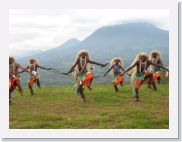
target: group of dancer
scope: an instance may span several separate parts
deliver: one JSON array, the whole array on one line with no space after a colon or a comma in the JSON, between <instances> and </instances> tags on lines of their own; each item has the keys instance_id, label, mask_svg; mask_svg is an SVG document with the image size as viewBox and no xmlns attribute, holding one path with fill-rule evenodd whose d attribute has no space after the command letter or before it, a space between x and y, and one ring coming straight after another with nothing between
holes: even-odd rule
<instances>
[{"instance_id":1,"label":"group of dancer","mask_svg":"<svg viewBox=\"0 0 182 142\"><path fill-rule=\"evenodd\" d=\"M30 78L27 82L27 84L30 90L32 96L34 95L33 86L35 84L40 88L41 88L40 81L40 77L37 72L38 72L38 68L44 69L46 70L50 70L53 68L46 68L39 65L37 60L33 58L29 59L29 64L26 68L21 65L17 63L14 57L9 57L9 101L11 105L12 99L11 101L11 96L14 90L15 91L17 89L22 97L23 95L23 90L21 86L20 79L20 74L26 72L30 74ZM21 69L20 73L19 70L19 69Z\"/></svg>"},{"instance_id":2,"label":"group of dancer","mask_svg":"<svg viewBox=\"0 0 182 142\"><path fill-rule=\"evenodd\" d=\"M91 85L93 80L96 76L93 73L93 67L90 66L90 64L94 64L102 67L106 67L109 63L102 64L91 60L89 52L85 50L81 50L77 55L76 59L72 67L67 73L63 73L53 68L47 68L40 66L37 60L33 58L29 59L27 68L24 67L17 63L14 57L9 57L9 99L10 105L12 101L11 98L12 93L17 88L21 96L23 94L23 90L20 83L20 73L26 72L30 74L30 78L27 82L30 92L32 96L34 95L33 86L35 83L41 89L40 81L40 77L38 74L38 68L47 70L51 70L59 74L65 75L69 75L70 73L74 73L75 83L76 81L74 88L75 92L80 95L83 101L86 101L84 91L85 86L90 90L92 90ZM161 58L159 51L152 51L149 55L142 53L138 54L132 64L126 69L123 68L124 62L122 58L113 58L110 63L110 67L106 73L102 76L105 77L109 72L114 78L112 85L114 86L115 92L118 92L118 85L122 85L124 81L124 75L126 74L132 78L131 81L132 82L135 101L139 101L139 89L143 82L147 80L148 87L153 89L155 91L157 90L156 81L160 82L162 74L161 73L162 69L166 70L168 73L168 69L163 66Z\"/></svg>"}]
</instances>

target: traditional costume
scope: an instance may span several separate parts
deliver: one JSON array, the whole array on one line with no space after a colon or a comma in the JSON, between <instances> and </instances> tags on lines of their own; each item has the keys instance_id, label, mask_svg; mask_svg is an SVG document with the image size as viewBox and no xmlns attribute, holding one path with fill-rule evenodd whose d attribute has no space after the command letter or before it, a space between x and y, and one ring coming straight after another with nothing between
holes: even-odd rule
<instances>
[{"instance_id":1,"label":"traditional costume","mask_svg":"<svg viewBox=\"0 0 182 142\"><path fill-rule=\"evenodd\" d=\"M20 79L20 78L15 76L14 74L10 79L9 77L9 88L14 88L15 90L17 86L16 82L21 80Z\"/></svg>"},{"instance_id":2,"label":"traditional costume","mask_svg":"<svg viewBox=\"0 0 182 142\"><path fill-rule=\"evenodd\" d=\"M160 52L156 50L157 51L152 51L150 54L150 61L153 63L157 64L162 65L161 56ZM155 66L151 66L151 68L153 75L153 81L154 81L161 78L162 77L162 73L160 72L162 72L162 68L161 68ZM153 54L154 54L158 55L154 58Z\"/></svg>"},{"instance_id":3,"label":"traditional costume","mask_svg":"<svg viewBox=\"0 0 182 142\"><path fill-rule=\"evenodd\" d=\"M113 68L110 73L110 75L115 77L113 81L112 80L112 85L116 86L123 83L124 79L123 75L122 77L121 74L121 70L120 65L121 67L125 64L124 63L123 59L119 58L115 58L113 59L112 59L110 64ZM116 64L116 60L118 60L118 64Z\"/></svg>"},{"instance_id":4,"label":"traditional costume","mask_svg":"<svg viewBox=\"0 0 182 142\"><path fill-rule=\"evenodd\" d=\"M33 68L33 70L34 71L30 72L30 78L27 82L28 86L33 86L36 82L37 84L37 82L40 78L40 77L36 71L37 70L36 67L38 65L38 61L36 59L30 58L32 59L29 59L29 64L28 68L31 69ZM32 61L35 63L31 63L30 60L34 60Z\"/></svg>"},{"instance_id":5,"label":"traditional costume","mask_svg":"<svg viewBox=\"0 0 182 142\"><path fill-rule=\"evenodd\" d=\"M90 55L88 51L82 50L77 54L76 62L78 59L80 62L81 69L79 72L78 68L78 64L75 68L75 72L74 75L75 73L76 82L74 86L74 88L75 92L79 93L79 89L81 85L88 87L92 86L91 85L91 83L94 77L94 74L90 71L93 69L89 68L88 60L90 60ZM86 53L86 57L84 58L81 57L81 55L84 51Z\"/></svg>"},{"instance_id":6,"label":"traditional costume","mask_svg":"<svg viewBox=\"0 0 182 142\"><path fill-rule=\"evenodd\" d=\"M17 86L16 82L19 81L20 81L20 77L15 75L16 70L15 72L16 69L16 65L17 64L13 63L9 65L9 69L10 67L13 71L13 73L9 73L9 88L13 88L14 90L18 87ZM15 59L14 58L14 60L15 60ZM13 91L12 90L12 92L13 92Z\"/></svg>"},{"instance_id":7,"label":"traditional costume","mask_svg":"<svg viewBox=\"0 0 182 142\"><path fill-rule=\"evenodd\" d=\"M27 82L27 83L29 86L33 86L40 78L40 76L36 73L38 72L32 71L30 75L30 78Z\"/></svg>"},{"instance_id":8,"label":"traditional costume","mask_svg":"<svg viewBox=\"0 0 182 142\"><path fill-rule=\"evenodd\" d=\"M137 55L133 63L134 63L138 61L139 61L139 70L137 73L137 65L136 68L135 66L133 70L131 83L133 84L134 95L136 94L135 90L140 88L141 85L145 80L148 76L152 74L152 72L147 66L148 59L148 55L144 53L141 53ZM146 61L144 62L142 62L140 58L142 58L140 57L144 56L146 57ZM142 72L142 68L143 66L144 70Z\"/></svg>"}]
</instances>

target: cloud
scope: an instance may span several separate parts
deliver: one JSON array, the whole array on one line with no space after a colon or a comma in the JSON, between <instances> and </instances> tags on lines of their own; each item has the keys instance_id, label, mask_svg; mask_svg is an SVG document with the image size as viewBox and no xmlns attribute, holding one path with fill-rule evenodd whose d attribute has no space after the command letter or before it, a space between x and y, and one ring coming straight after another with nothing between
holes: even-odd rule
<instances>
[{"instance_id":1,"label":"cloud","mask_svg":"<svg viewBox=\"0 0 182 142\"><path fill-rule=\"evenodd\" d=\"M35 50L44 50L52 48L58 46L71 38L76 38L82 40L92 33L97 29L103 26L116 24L120 23L124 23L128 21L146 21L151 23L163 29L168 30L169 25L169 21L168 16L169 15L168 10L162 9L101 9L69 9L61 10L57 9L53 10L49 9L45 10L40 9L38 10L29 10L13 9L9 11L9 22L10 44L10 52L13 53L17 50L22 52L28 50L26 51Z\"/></svg>"}]
</instances>

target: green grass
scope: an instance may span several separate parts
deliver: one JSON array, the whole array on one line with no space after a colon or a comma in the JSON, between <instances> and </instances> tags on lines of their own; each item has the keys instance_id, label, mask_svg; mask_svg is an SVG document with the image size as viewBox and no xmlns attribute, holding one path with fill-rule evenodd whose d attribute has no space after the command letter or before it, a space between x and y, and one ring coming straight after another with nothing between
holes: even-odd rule
<instances>
[{"instance_id":1,"label":"green grass","mask_svg":"<svg viewBox=\"0 0 182 142\"><path fill-rule=\"evenodd\" d=\"M26 87L24 90L24 96L20 96L17 92L12 96L13 102L10 108L10 129L49 129L72 128L113 128L128 129L132 128L141 129L149 128L154 129L169 129L169 89L168 85L164 84L159 87L157 93L147 88L146 85L143 85L140 90L140 102L134 102L132 95L132 89L131 85L124 85L123 87L119 87L120 90L119 93L115 93L113 87L110 85L94 85L91 92L85 89L85 91L87 102L82 102L79 96L74 94L72 86L66 86L44 87L40 90L34 87L36 95L31 97L28 89Z\"/></svg>"}]
</instances>

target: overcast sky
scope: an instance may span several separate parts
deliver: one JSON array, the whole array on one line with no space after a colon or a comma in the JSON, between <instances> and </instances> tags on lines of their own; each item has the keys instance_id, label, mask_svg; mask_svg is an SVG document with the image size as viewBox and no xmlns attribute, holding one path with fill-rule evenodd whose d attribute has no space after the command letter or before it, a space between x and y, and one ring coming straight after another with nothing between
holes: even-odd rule
<instances>
[{"instance_id":1,"label":"overcast sky","mask_svg":"<svg viewBox=\"0 0 182 142\"><path fill-rule=\"evenodd\" d=\"M109 25L127 23L125 22L144 21L149 22L163 29L168 30L169 27L168 10L164 10L160 9L156 10L136 10L138 9L116 10L109 9L101 10L96 10L91 10L9 10L9 21L10 43L10 55L14 55L18 52L21 52L33 50L46 50L60 45L66 41L72 38L76 38L82 40L92 33L97 29L103 26Z\"/></svg>"}]
</instances>

